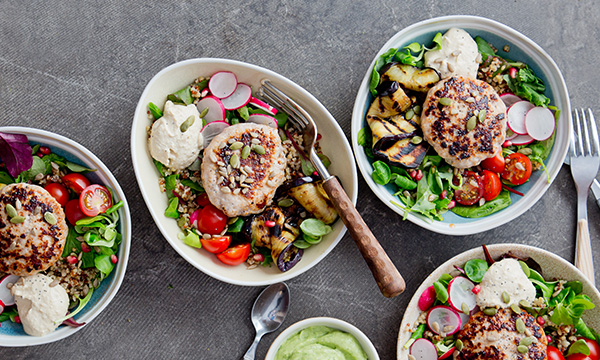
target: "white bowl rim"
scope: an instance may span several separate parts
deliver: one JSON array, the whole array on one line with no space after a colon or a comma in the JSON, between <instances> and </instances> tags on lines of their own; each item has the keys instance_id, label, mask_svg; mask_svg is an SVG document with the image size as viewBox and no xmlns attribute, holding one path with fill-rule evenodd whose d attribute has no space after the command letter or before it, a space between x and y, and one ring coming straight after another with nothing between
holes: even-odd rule
<instances>
[{"instance_id":1,"label":"white bowl rim","mask_svg":"<svg viewBox=\"0 0 600 360\"><path fill-rule=\"evenodd\" d=\"M379 356L375 347L371 341L362 331L352 324L346 321L340 319L329 317L313 317L301 320L291 325L278 335L276 339L272 343L265 357L265 360L274 360L279 347L291 336L295 334L301 330L311 326L320 325L326 326L349 333L354 336L361 345L368 356L369 360L379 360Z\"/></svg>"},{"instance_id":2,"label":"white bowl rim","mask_svg":"<svg viewBox=\"0 0 600 360\"><path fill-rule=\"evenodd\" d=\"M363 124L363 94L368 93L368 85L370 78L370 72L379 56L386 50L394 46L398 39L420 27L434 24L439 25L446 25L446 29L453 27L466 27L480 24L494 27L525 43L547 61L550 68L557 75L556 79L560 85L556 90L555 100L561 98L565 100L565 105L561 110L561 118L568 123L566 135L569 140L572 135L571 109L567 87L563 75L555 62L546 51L525 35L510 27L494 20L483 17L471 15L448 15L424 20L413 24L403 29L390 38L380 49L370 64L357 93L352 113L351 128L351 142L358 167L364 179L371 190L384 204L399 215L404 215L403 209L390 203L394 198L379 185L375 184L371 177L371 172L365 163L365 157L363 149L358 143L357 135ZM533 206L546 192L560 171L561 165L550 170L550 181L545 183L541 190L535 194L530 194L533 189L524 195L529 198L527 203L516 208L512 205L514 211L498 213L463 224L453 224L430 220L420 215L409 212L406 219L430 231L446 235L470 235L487 231L507 223L521 215ZM560 159L560 165L568 152L568 145L562 149L552 148L552 154Z\"/></svg>"},{"instance_id":3,"label":"white bowl rim","mask_svg":"<svg viewBox=\"0 0 600 360\"><path fill-rule=\"evenodd\" d=\"M135 127L142 114L146 114L146 104L142 104L141 100L145 98L153 84L166 73L177 68L193 64L213 63L217 62L226 66L231 65L246 67L254 71L258 71L272 78L285 83L299 92L317 108L325 114L342 140L344 149L348 154L352 154L352 149L343 131L335 119L319 100L302 87L286 77L263 67L241 61L221 58L191 58L174 63L162 69L149 81L141 95L135 111L132 126L130 145L133 163L137 157ZM348 230L344 225L337 237L328 248L309 265L294 273L285 272L281 275L265 281L241 281L233 280L215 273L197 264L181 250L162 225L162 215L150 206L149 195L143 189L141 179L142 175L134 162L133 167L140 191L150 213L163 236L174 250L191 265L206 274L220 281L241 286L263 286L285 281L300 275L312 268L321 261L334 249ZM352 203L356 205L358 194L358 180L355 162L351 161L349 165L352 174L351 199ZM350 184L344 184L345 188Z\"/></svg>"},{"instance_id":4,"label":"white bowl rim","mask_svg":"<svg viewBox=\"0 0 600 360\"><path fill-rule=\"evenodd\" d=\"M404 313L399 327L397 343L397 359L401 360L401 354L404 344L401 338L404 332L401 330L406 326L407 316L414 310L418 310L418 301L421 293L436 279L443 273L445 269L449 269L454 265L458 265L458 261L462 259L471 259L475 258L475 254L482 251L482 247L480 246L465 251L454 256L443 263L431 272L415 291ZM593 283L591 283L584 274L571 263L560 256L549 251L538 247L524 244L508 243L485 245L491 253L496 253L517 252L528 253L533 252L548 257L551 261L570 269L579 275L579 281L584 285L584 292L591 290L595 293L597 297L600 297L600 293Z\"/></svg>"},{"instance_id":5,"label":"white bowl rim","mask_svg":"<svg viewBox=\"0 0 600 360\"><path fill-rule=\"evenodd\" d=\"M79 157L83 156L91 160L105 176L109 178L112 183L111 187L118 197L125 204L122 208L125 218L121 217L122 227L123 227L122 236L123 236L119 251L119 260L115 269L114 285L108 289L104 297L99 300L99 307L92 313L86 313L84 317L77 319L86 323L76 328L64 326L47 335L41 337L29 336L14 336L0 335L0 347L20 347L46 344L61 340L77 332L86 326L104 310L116 295L123 281L128 263L131 244L131 219L129 206L125 194L113 174L100 159L89 150L82 145L64 136L48 131L29 127L9 126L0 127L0 132L14 133L18 133L52 139L62 142L81 153L72 155Z\"/></svg>"}]
</instances>

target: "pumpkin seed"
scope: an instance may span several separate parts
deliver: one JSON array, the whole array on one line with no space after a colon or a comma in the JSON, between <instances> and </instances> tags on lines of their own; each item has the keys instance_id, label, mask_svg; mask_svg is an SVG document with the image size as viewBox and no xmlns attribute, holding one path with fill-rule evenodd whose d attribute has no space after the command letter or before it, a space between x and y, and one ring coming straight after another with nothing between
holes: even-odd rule
<instances>
[{"instance_id":1,"label":"pumpkin seed","mask_svg":"<svg viewBox=\"0 0 600 360\"><path fill-rule=\"evenodd\" d=\"M251 147L247 145L242 149L242 151L241 155L242 159L246 159L250 155L251 149Z\"/></svg>"},{"instance_id":2,"label":"pumpkin seed","mask_svg":"<svg viewBox=\"0 0 600 360\"><path fill-rule=\"evenodd\" d=\"M230 150L236 150L240 149L245 145L241 142L237 141L230 145Z\"/></svg>"},{"instance_id":3,"label":"pumpkin seed","mask_svg":"<svg viewBox=\"0 0 600 360\"><path fill-rule=\"evenodd\" d=\"M16 199L15 202L15 208L16 210L20 210L22 208L22 204L20 200L18 199Z\"/></svg>"},{"instance_id":4,"label":"pumpkin seed","mask_svg":"<svg viewBox=\"0 0 600 360\"><path fill-rule=\"evenodd\" d=\"M16 224L23 223L25 220L26 219L22 216L15 216L11 218L10 222L14 224Z\"/></svg>"},{"instance_id":5,"label":"pumpkin seed","mask_svg":"<svg viewBox=\"0 0 600 360\"><path fill-rule=\"evenodd\" d=\"M289 207L293 205L294 203L294 201L292 199L288 198L284 199L283 199L278 202L278 206L283 207Z\"/></svg>"},{"instance_id":6,"label":"pumpkin seed","mask_svg":"<svg viewBox=\"0 0 600 360\"><path fill-rule=\"evenodd\" d=\"M508 304L510 301L510 295L505 291L503 291L502 296L503 301Z\"/></svg>"},{"instance_id":7,"label":"pumpkin seed","mask_svg":"<svg viewBox=\"0 0 600 360\"><path fill-rule=\"evenodd\" d=\"M185 132L194 124L195 120L195 116L191 115L180 125L180 128L181 132Z\"/></svg>"},{"instance_id":8,"label":"pumpkin seed","mask_svg":"<svg viewBox=\"0 0 600 360\"><path fill-rule=\"evenodd\" d=\"M529 350L529 348L527 346L523 345L519 345L517 348L518 352L524 354L528 352Z\"/></svg>"},{"instance_id":9,"label":"pumpkin seed","mask_svg":"<svg viewBox=\"0 0 600 360\"><path fill-rule=\"evenodd\" d=\"M51 225L55 225L57 222L57 220L54 214L50 212L45 212L44 215L44 219Z\"/></svg>"},{"instance_id":10,"label":"pumpkin seed","mask_svg":"<svg viewBox=\"0 0 600 360\"><path fill-rule=\"evenodd\" d=\"M206 108L203 110L202 111L199 115L200 118L202 118L206 116L209 110L208 106L207 108Z\"/></svg>"},{"instance_id":11,"label":"pumpkin seed","mask_svg":"<svg viewBox=\"0 0 600 360\"><path fill-rule=\"evenodd\" d=\"M510 305L511 310L517 314L520 314L522 311L520 307L515 303L514 303Z\"/></svg>"},{"instance_id":12,"label":"pumpkin seed","mask_svg":"<svg viewBox=\"0 0 600 360\"><path fill-rule=\"evenodd\" d=\"M521 334L525 332L526 327L524 322L521 318L517 318L515 325L516 325L516 330Z\"/></svg>"},{"instance_id":13,"label":"pumpkin seed","mask_svg":"<svg viewBox=\"0 0 600 360\"><path fill-rule=\"evenodd\" d=\"M486 308L482 311L487 315L492 316L496 315L497 311L497 308Z\"/></svg>"},{"instance_id":14,"label":"pumpkin seed","mask_svg":"<svg viewBox=\"0 0 600 360\"><path fill-rule=\"evenodd\" d=\"M444 106L448 106L452 104L453 103L452 99L444 97L439 99L439 103Z\"/></svg>"},{"instance_id":15,"label":"pumpkin seed","mask_svg":"<svg viewBox=\"0 0 600 360\"><path fill-rule=\"evenodd\" d=\"M529 345L533 344L533 343L535 339L532 337L526 337L520 340L519 345L529 346Z\"/></svg>"},{"instance_id":16,"label":"pumpkin seed","mask_svg":"<svg viewBox=\"0 0 600 360\"><path fill-rule=\"evenodd\" d=\"M238 168L240 165L240 160L237 154L233 154L230 159L230 165L234 168Z\"/></svg>"},{"instance_id":17,"label":"pumpkin seed","mask_svg":"<svg viewBox=\"0 0 600 360\"><path fill-rule=\"evenodd\" d=\"M420 105L417 105L413 107L413 110L415 114L421 114L422 108Z\"/></svg>"},{"instance_id":18,"label":"pumpkin seed","mask_svg":"<svg viewBox=\"0 0 600 360\"><path fill-rule=\"evenodd\" d=\"M483 123L486 117L487 113L487 111L485 110L481 110L478 115L478 119L480 123Z\"/></svg>"},{"instance_id":19,"label":"pumpkin seed","mask_svg":"<svg viewBox=\"0 0 600 360\"><path fill-rule=\"evenodd\" d=\"M257 154L264 155L266 151L265 152L265 148L261 145L255 145L254 144L253 149Z\"/></svg>"},{"instance_id":20,"label":"pumpkin seed","mask_svg":"<svg viewBox=\"0 0 600 360\"><path fill-rule=\"evenodd\" d=\"M411 143L416 145L421 143L423 140L423 138L419 136L413 136L411 139Z\"/></svg>"},{"instance_id":21,"label":"pumpkin seed","mask_svg":"<svg viewBox=\"0 0 600 360\"><path fill-rule=\"evenodd\" d=\"M459 339L457 339L455 343L455 348L457 351L461 351L463 348L463 342Z\"/></svg>"},{"instance_id":22,"label":"pumpkin seed","mask_svg":"<svg viewBox=\"0 0 600 360\"><path fill-rule=\"evenodd\" d=\"M463 302L461 306L461 308L462 312L466 315L469 315L470 314L470 310L468 305L464 302Z\"/></svg>"},{"instance_id":23,"label":"pumpkin seed","mask_svg":"<svg viewBox=\"0 0 600 360\"><path fill-rule=\"evenodd\" d=\"M411 120L414 116L415 114L413 109L409 109L406 113L405 116L406 120Z\"/></svg>"},{"instance_id":24,"label":"pumpkin seed","mask_svg":"<svg viewBox=\"0 0 600 360\"><path fill-rule=\"evenodd\" d=\"M531 307L531 305L528 301L524 300L520 300L519 302L519 306L520 305L523 307Z\"/></svg>"},{"instance_id":25,"label":"pumpkin seed","mask_svg":"<svg viewBox=\"0 0 600 360\"><path fill-rule=\"evenodd\" d=\"M473 116L467 121L466 128L469 132L470 131L474 129L476 127L477 123L477 118L474 116Z\"/></svg>"},{"instance_id":26,"label":"pumpkin seed","mask_svg":"<svg viewBox=\"0 0 600 360\"><path fill-rule=\"evenodd\" d=\"M15 208L12 204L6 204L6 207L5 207L7 215L11 218L17 216L17 212Z\"/></svg>"}]
</instances>

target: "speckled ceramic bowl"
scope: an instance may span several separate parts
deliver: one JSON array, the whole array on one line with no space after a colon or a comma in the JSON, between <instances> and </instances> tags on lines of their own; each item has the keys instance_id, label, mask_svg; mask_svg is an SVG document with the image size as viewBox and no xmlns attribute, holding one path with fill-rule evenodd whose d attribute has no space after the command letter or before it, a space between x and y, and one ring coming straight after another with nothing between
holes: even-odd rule
<instances>
[{"instance_id":1,"label":"speckled ceramic bowl","mask_svg":"<svg viewBox=\"0 0 600 360\"><path fill-rule=\"evenodd\" d=\"M95 290L89 302L83 310L73 318L78 322L87 324L76 328L65 326L61 326L53 332L41 337L28 336L24 331L22 325L6 321L0 327L0 346L12 347L38 345L49 343L68 337L86 326L106 308L118 291L125 275L131 244L131 222L129 209L125 195L119 184L108 168L92 153L81 145L63 136L46 131L31 128L19 127L0 127L0 132L22 134L27 135L29 142L49 147L55 153L64 157L69 161L97 170L86 174L93 182L105 185L113 190L115 201L123 200L124 206L119 211L119 231L122 235L122 239L117 256L119 260L113 271L101 284L99 288Z\"/></svg>"},{"instance_id":2,"label":"speckled ceramic bowl","mask_svg":"<svg viewBox=\"0 0 600 360\"><path fill-rule=\"evenodd\" d=\"M527 63L546 84L546 94L551 100L551 104L556 106L562 111L557 126L555 143L549 156L545 161L548 170L550 182L543 171L535 171L528 182L518 187L517 190L524 193L523 197L514 194L510 195L512 204L508 208L483 218L463 218L449 211L443 214L444 221L432 221L421 215L413 213L407 215L408 220L431 231L449 235L463 235L480 233L502 225L521 215L536 203L548 189L560 170L567 151L571 132L571 111L567 87L560 71L553 59L537 44L519 32L507 26L492 20L475 16L464 16L460 15L428 19L405 28L392 37L381 49L370 64L358 91L353 110L351 125L352 144L359 169L370 188L384 204L400 215L404 215L404 210L390 201L402 202L393 195L396 190L394 185L390 184L383 186L376 184L372 178L372 161L366 156L362 146L358 145L357 136L360 129L367 125L365 119L366 113L373 99L369 91L371 71L377 58L390 48L401 48L413 42L429 44L437 32L444 32L450 28L457 27L466 30L472 37L480 36L500 49L499 55ZM511 48L509 53L502 51L505 44Z\"/></svg>"},{"instance_id":3,"label":"speckled ceramic bowl","mask_svg":"<svg viewBox=\"0 0 600 360\"><path fill-rule=\"evenodd\" d=\"M520 257L529 257L536 261L541 267L544 278L551 279L578 280L583 284L583 293L589 296L593 304L600 305L600 293L578 269L561 257L540 248L518 244L497 244L487 246L491 256L497 258L508 252ZM485 259L483 249L479 247L459 254L447 261L430 274L415 292L404 314L399 331L397 347L397 359L407 360L408 350L403 347L410 338L410 332L420 313L418 302L420 295L443 274L456 272L453 265L462 266L470 259ZM586 311L583 317L587 325L596 329L600 329L600 307L596 306L596 308Z\"/></svg>"},{"instance_id":4,"label":"speckled ceramic bowl","mask_svg":"<svg viewBox=\"0 0 600 360\"><path fill-rule=\"evenodd\" d=\"M320 243L305 250L302 259L289 271L281 273L276 266L256 268L248 271L245 265L231 266L221 263L213 254L185 245L177 236L180 230L175 220L164 216L164 212L168 204L167 196L160 191L157 172L147 147L148 139L147 128L152 123L148 116L148 103L152 102L162 108L166 100L167 95L188 85L201 75L207 77L218 71L227 70L236 74L238 81L250 85L254 92L260 87L260 80L268 79L312 115L323 138L320 143L324 152L331 160L330 173L337 175L352 202L356 203L358 188L356 169L350 146L340 126L324 106L313 96L294 82L274 72L258 66L238 61L223 59L204 58L186 60L169 66L162 70L151 79L141 96L136 109L132 125L131 142L132 161L138 184L145 202L156 224L167 241L183 258L196 268L217 279L232 284L250 286L263 286L287 280L299 275L311 268L324 258L339 242L347 230L341 220L334 223L332 233L326 235Z\"/></svg>"},{"instance_id":5,"label":"speckled ceramic bowl","mask_svg":"<svg viewBox=\"0 0 600 360\"><path fill-rule=\"evenodd\" d=\"M294 323L281 333L278 336L273 342L264 360L274 360L277 352L280 347L287 339L301 330L311 326L325 326L349 333L356 338L367 355L369 360L380 360L379 356L374 346L367 336L355 326L347 322L335 318L325 317L317 317L313 318L310 318Z\"/></svg>"}]
</instances>

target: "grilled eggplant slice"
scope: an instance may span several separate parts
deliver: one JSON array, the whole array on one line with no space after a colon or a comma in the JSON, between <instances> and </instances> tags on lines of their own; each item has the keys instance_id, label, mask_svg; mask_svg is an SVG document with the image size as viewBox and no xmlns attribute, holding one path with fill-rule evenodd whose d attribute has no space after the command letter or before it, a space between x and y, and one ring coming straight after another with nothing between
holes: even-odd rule
<instances>
[{"instance_id":1,"label":"grilled eggplant slice","mask_svg":"<svg viewBox=\"0 0 600 360\"><path fill-rule=\"evenodd\" d=\"M293 188L288 191L289 195L298 201L301 206L316 217L318 219L322 221L326 224L331 224L336 220L338 215L333 205L322 187L322 181L307 183Z\"/></svg>"},{"instance_id":2,"label":"grilled eggplant slice","mask_svg":"<svg viewBox=\"0 0 600 360\"><path fill-rule=\"evenodd\" d=\"M379 158L394 166L402 166L408 168L415 168L419 166L427 152L428 148L425 143L413 144L409 138L400 140L394 142L391 146L386 149L380 148L376 150L373 148L373 154Z\"/></svg>"},{"instance_id":3,"label":"grilled eggplant slice","mask_svg":"<svg viewBox=\"0 0 600 360\"><path fill-rule=\"evenodd\" d=\"M402 85L405 89L420 92L426 92L438 82L439 82L441 78L439 74L435 69L429 68L422 69L409 65L398 63L391 63L382 69L381 81L396 81Z\"/></svg>"},{"instance_id":4,"label":"grilled eggplant slice","mask_svg":"<svg viewBox=\"0 0 600 360\"><path fill-rule=\"evenodd\" d=\"M299 227L290 225L290 222L286 219L285 224L281 232L280 236L272 238L271 250L271 254L279 269L283 272L290 270L295 265L299 262L303 254L303 250L296 247L293 243L300 233Z\"/></svg>"}]
</instances>

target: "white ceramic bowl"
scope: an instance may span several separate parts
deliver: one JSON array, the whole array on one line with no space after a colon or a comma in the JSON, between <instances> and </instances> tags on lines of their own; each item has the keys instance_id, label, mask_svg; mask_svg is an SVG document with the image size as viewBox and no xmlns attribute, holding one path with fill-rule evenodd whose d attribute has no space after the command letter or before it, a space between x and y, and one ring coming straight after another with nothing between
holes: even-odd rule
<instances>
[{"instance_id":1,"label":"white ceramic bowl","mask_svg":"<svg viewBox=\"0 0 600 360\"><path fill-rule=\"evenodd\" d=\"M92 153L81 145L63 136L46 131L23 127L0 127L0 132L9 133L15 133L27 135L29 142L49 147L53 152L64 157L68 160L97 170L86 174L93 182L103 184L113 190L115 202L120 200L124 201L124 206L118 210L120 220L119 231L122 235L122 239L117 256L119 260L111 274L102 282L99 288L95 290L90 301L82 311L74 317L77 322L83 322L87 325L107 307L118 291L125 275L131 244L131 223L129 207L123 191L115 178L107 167ZM37 345L49 343L65 338L80 330L85 326L76 328L65 326L61 326L53 332L41 337L36 337L25 334L21 325L5 321L0 328L0 346L15 347Z\"/></svg>"},{"instance_id":2,"label":"white ceramic bowl","mask_svg":"<svg viewBox=\"0 0 600 360\"><path fill-rule=\"evenodd\" d=\"M527 63L545 83L547 96L551 99L551 104L561 109L561 115L557 126L555 143L552 151L545 162L550 176L550 183L544 171L535 171L527 183L519 186L517 190L526 194L522 197L511 193L512 204L507 208L484 218L467 219L448 212L443 215L445 221L432 221L419 214L409 213L407 218L412 222L431 231L451 235L465 235L483 232L504 224L521 215L536 203L546 191L560 170L567 151L571 131L571 110L567 88L561 73L554 61L541 47L519 32L505 25L485 18L473 16L446 16L423 21L410 26L397 33L382 47L369 67L357 94L353 110L351 125L351 141L359 168L365 180L374 193L382 202L400 215L404 215L404 211L390 201L402 202L392 195L395 191L393 184L382 186L375 183L371 176L373 169L370 161L357 141L357 134L362 127L367 126L365 116L372 99L369 90L370 75L376 59L389 48L401 48L413 42L429 44L437 32L444 32L452 27L462 28L474 37L478 35L499 48L499 54ZM510 51L507 55L502 49L504 45L510 45Z\"/></svg>"},{"instance_id":3,"label":"white ceramic bowl","mask_svg":"<svg viewBox=\"0 0 600 360\"><path fill-rule=\"evenodd\" d=\"M486 246L492 258L497 258L506 253L510 252L514 255L524 258L529 257L536 261L541 267L544 278L549 279L578 280L583 284L583 293L589 296L592 302L596 305L600 304L600 294L593 284L576 268L570 263L561 257L540 248L518 244L498 244ZM407 359L408 351L404 347L410 336L410 332L420 313L418 302L420 295L444 273L452 274L456 272L454 265L463 266L469 259L485 259L482 248L478 247L459 254L444 263L430 274L416 291L408 305L403 317L399 331L397 347L397 359ZM595 329L600 328L600 306L593 309L586 310L583 317L586 324Z\"/></svg>"},{"instance_id":4,"label":"white ceramic bowl","mask_svg":"<svg viewBox=\"0 0 600 360\"><path fill-rule=\"evenodd\" d=\"M316 317L314 318L310 318L294 323L281 333L278 336L273 342L266 355L265 360L274 360L277 352L280 347L287 339L301 330L311 326L325 326L346 332L354 336L358 341L366 353L369 360L378 360L380 359L375 347L369 339L363 332L353 325L347 322L335 318L325 317Z\"/></svg>"},{"instance_id":5,"label":"white ceramic bowl","mask_svg":"<svg viewBox=\"0 0 600 360\"><path fill-rule=\"evenodd\" d=\"M333 226L333 232L327 235L322 242L305 250L303 257L291 270L282 273L274 266L247 270L245 265L232 266L224 265L213 255L202 249L195 249L184 244L177 236L180 231L175 220L164 216L164 211L168 204L166 195L160 191L158 184L158 173L147 148L147 127L151 124L147 112L147 103L152 102L162 108L166 100L167 95L184 87L200 76L209 76L218 71L227 70L235 73L239 81L251 85L254 92L259 88L261 80L268 78L310 113L317 123L319 132L323 137L321 143L323 151L332 161L330 172L338 176L352 202L356 204L357 192L357 180L356 169L349 144L343 132L333 117L317 99L298 85L286 78L271 71L254 65L232 60L208 58L185 60L167 67L154 76L146 87L137 105L132 126L131 143L132 161L139 187L148 208L156 224L167 241L186 261L205 273L219 280L237 285L260 286L288 280L308 270L324 258L337 244L346 232L342 221L338 220Z\"/></svg>"}]
</instances>

